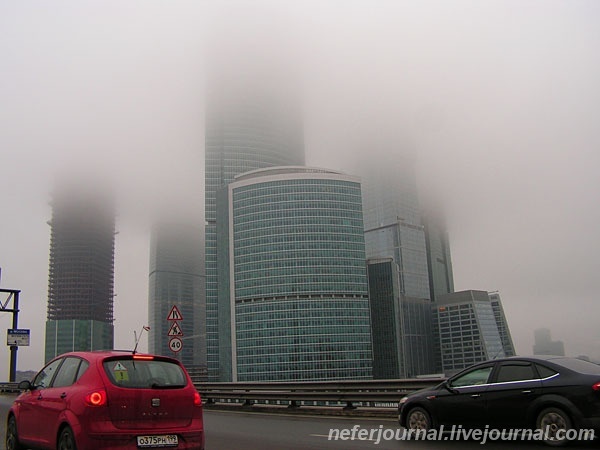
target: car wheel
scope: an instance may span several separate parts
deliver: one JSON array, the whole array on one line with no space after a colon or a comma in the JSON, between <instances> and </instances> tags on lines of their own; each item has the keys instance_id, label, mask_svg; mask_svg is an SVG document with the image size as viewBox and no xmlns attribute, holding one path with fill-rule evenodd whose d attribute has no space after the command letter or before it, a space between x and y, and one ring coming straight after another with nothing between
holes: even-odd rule
<instances>
[{"instance_id":1,"label":"car wheel","mask_svg":"<svg viewBox=\"0 0 600 450\"><path fill-rule=\"evenodd\" d=\"M15 417L11 416L7 424L6 435L6 450L21 450L24 448L19 442L16 421Z\"/></svg>"},{"instance_id":2,"label":"car wheel","mask_svg":"<svg viewBox=\"0 0 600 450\"><path fill-rule=\"evenodd\" d=\"M58 442L58 450L76 450L76 445L74 436L72 431L69 426L65 426L62 430Z\"/></svg>"},{"instance_id":3,"label":"car wheel","mask_svg":"<svg viewBox=\"0 0 600 450\"><path fill-rule=\"evenodd\" d=\"M561 409L552 407L542 410L538 416L536 424L536 428L542 431L543 435L543 442L548 445L553 446L564 446L567 442L566 432L571 429L571 421L568 415Z\"/></svg>"},{"instance_id":4,"label":"car wheel","mask_svg":"<svg viewBox=\"0 0 600 450\"><path fill-rule=\"evenodd\" d=\"M408 413L406 421L406 427L411 430L429 430L432 426L431 418L428 412L424 409L420 407L413 407Z\"/></svg>"}]
</instances>

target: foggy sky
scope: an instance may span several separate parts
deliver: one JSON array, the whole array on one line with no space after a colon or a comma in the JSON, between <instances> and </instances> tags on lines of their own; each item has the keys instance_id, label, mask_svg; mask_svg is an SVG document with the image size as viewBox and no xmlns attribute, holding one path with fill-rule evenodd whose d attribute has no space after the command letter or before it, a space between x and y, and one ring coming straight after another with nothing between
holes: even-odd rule
<instances>
[{"instance_id":1,"label":"foggy sky","mask_svg":"<svg viewBox=\"0 0 600 450\"><path fill-rule=\"evenodd\" d=\"M549 327L554 339L564 340L568 355L586 354L600 360L597 293L598 254L600 134L600 4L596 1L309 1L248 2L68 1L47 3L0 0L0 158L1 190L0 260L2 288L22 289L19 327L31 329L32 346L19 349L19 370L38 369L42 364L47 295L50 218L49 194L56 177L68 177L73 170L109 175L119 195L115 268L115 347L132 348L134 332L147 323L149 231L153 218L185 214L197 219L203 216L205 87L211 55L230 56L231 47L244 50L236 60L243 78L249 63L275 83L281 66L297 76L304 107L307 165L353 172L361 154L384 160L393 153L416 153L422 191L440 196L447 215L456 289L499 290L518 354L531 354L534 328ZM4 340L12 315L0 313L0 379L8 378L8 351Z\"/></svg>"}]
</instances>

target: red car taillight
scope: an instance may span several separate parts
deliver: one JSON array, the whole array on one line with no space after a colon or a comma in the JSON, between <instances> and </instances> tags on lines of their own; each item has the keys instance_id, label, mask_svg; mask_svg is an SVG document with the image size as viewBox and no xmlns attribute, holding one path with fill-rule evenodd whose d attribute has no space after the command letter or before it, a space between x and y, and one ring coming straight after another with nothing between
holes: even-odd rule
<instances>
[{"instance_id":1,"label":"red car taillight","mask_svg":"<svg viewBox=\"0 0 600 450\"><path fill-rule=\"evenodd\" d=\"M197 392L195 392L194 395L194 405L197 406L201 406L202 402L201 401L201 397L199 393Z\"/></svg>"},{"instance_id":2,"label":"red car taillight","mask_svg":"<svg viewBox=\"0 0 600 450\"><path fill-rule=\"evenodd\" d=\"M596 391L600 391L600 382L597 383L592 386L592 389Z\"/></svg>"},{"instance_id":3,"label":"red car taillight","mask_svg":"<svg viewBox=\"0 0 600 450\"><path fill-rule=\"evenodd\" d=\"M106 391L102 390L98 390L86 395L85 400L86 404L90 406L102 406L106 404L107 402L107 398Z\"/></svg>"}]
</instances>

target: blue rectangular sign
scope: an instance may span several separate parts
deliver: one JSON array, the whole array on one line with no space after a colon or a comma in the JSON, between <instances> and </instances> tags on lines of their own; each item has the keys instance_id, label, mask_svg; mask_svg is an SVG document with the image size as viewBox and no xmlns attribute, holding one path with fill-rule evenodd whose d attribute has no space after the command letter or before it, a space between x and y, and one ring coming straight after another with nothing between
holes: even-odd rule
<instances>
[{"instance_id":1,"label":"blue rectangular sign","mask_svg":"<svg viewBox=\"0 0 600 450\"><path fill-rule=\"evenodd\" d=\"M30 346L30 329L7 329L7 346Z\"/></svg>"}]
</instances>

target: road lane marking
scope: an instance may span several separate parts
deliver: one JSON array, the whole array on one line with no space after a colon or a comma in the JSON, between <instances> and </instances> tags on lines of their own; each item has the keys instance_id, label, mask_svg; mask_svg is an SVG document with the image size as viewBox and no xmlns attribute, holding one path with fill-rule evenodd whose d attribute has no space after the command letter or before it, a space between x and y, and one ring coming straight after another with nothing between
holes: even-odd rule
<instances>
[{"instance_id":1,"label":"road lane marking","mask_svg":"<svg viewBox=\"0 0 600 450\"><path fill-rule=\"evenodd\" d=\"M358 437L354 438L350 438L346 440L366 441L374 441L377 439L370 439L368 438L362 439ZM318 437L328 438L329 441L330 435L316 434L315 434L309 434L309 436ZM331 439L334 440L339 440L337 439Z\"/></svg>"}]
</instances>

